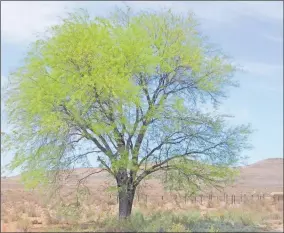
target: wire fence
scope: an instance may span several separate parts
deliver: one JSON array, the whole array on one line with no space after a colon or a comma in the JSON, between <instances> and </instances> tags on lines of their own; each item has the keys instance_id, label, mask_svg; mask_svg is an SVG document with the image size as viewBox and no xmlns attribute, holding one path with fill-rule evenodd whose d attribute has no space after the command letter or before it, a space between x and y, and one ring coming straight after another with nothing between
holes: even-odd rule
<instances>
[{"instance_id":1,"label":"wire fence","mask_svg":"<svg viewBox=\"0 0 284 233\"><path fill-rule=\"evenodd\" d=\"M223 202L227 204L239 204L246 203L252 201L258 201L271 200L275 202L283 201L283 195L277 195L273 196L269 194L238 194L240 195L230 194L225 193L222 195L215 195L211 194L203 195L198 195L193 197L176 195L151 195L143 194L135 195L134 202L142 203L146 204L152 202L160 201L164 202L171 201L175 201L181 203L188 204L186 203L197 204L202 204L215 201L218 202ZM109 198L111 199L115 197L110 194ZM119 199L117 195L116 198L117 204L119 201Z\"/></svg>"}]
</instances>

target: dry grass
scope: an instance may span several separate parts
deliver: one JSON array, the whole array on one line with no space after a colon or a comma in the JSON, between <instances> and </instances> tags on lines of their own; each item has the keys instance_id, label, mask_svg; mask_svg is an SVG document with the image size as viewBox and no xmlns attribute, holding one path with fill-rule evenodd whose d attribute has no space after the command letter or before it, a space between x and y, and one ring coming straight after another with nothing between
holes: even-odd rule
<instances>
[{"instance_id":1,"label":"dry grass","mask_svg":"<svg viewBox=\"0 0 284 233\"><path fill-rule=\"evenodd\" d=\"M177 214L200 213L200 216L205 220L217 219L221 221L229 220L239 222L244 226L250 226L255 224L260 225L264 225L271 228L283 223L283 202L274 204L269 200L248 201L245 203L233 205L224 203L217 200L205 201L202 204L188 201L186 204L184 201L176 205L177 198L174 202L168 199L155 202L135 202L133 210L138 211L145 216L150 216L157 212L169 211ZM55 207L59 207L55 205L53 209L47 209L42 206L17 204L15 206L19 207L21 211L12 208L12 204L5 203L5 210L2 210L2 215L10 216L4 218L5 223L16 222L18 228L22 231L27 231L36 224L42 223L42 227L51 228L55 226L61 227L67 224L71 226L78 226L78 231L83 230L87 230L88 223L92 223L97 226L103 227L108 218L116 219L118 206L115 200L107 198L103 202L103 197L101 197L101 203L96 202L91 205L83 202L78 211L79 215L68 219L68 216L62 216ZM173 231L185 231L180 222L173 222L169 229ZM72 231L76 229L72 227ZM43 214L40 214L41 210Z\"/></svg>"},{"instance_id":2,"label":"dry grass","mask_svg":"<svg viewBox=\"0 0 284 233\"><path fill-rule=\"evenodd\" d=\"M14 211L12 212L11 213L9 216L11 220L11 222L16 222L20 220L21 218L19 214L20 213L18 213Z\"/></svg>"},{"instance_id":3,"label":"dry grass","mask_svg":"<svg viewBox=\"0 0 284 233\"><path fill-rule=\"evenodd\" d=\"M23 218L24 219L19 219L21 220L17 221L17 230L21 232L27 232L29 231L31 227L31 223L29 219Z\"/></svg>"},{"instance_id":4,"label":"dry grass","mask_svg":"<svg viewBox=\"0 0 284 233\"><path fill-rule=\"evenodd\" d=\"M137 224L125 226L134 229L139 229L139 227L149 231L159 229L160 225L153 226L154 228L145 228L147 224L157 223L158 219L163 219L162 224L172 231L185 231L184 226L187 221L197 221L198 218L209 222L213 219L223 222L227 220L240 222L244 226L249 226L255 224L272 227L283 225L283 202L275 203L270 199L257 200L243 199L243 203L239 204L238 198L235 205L231 205L231 199L230 197L227 204L214 198L210 201L203 199L201 205L199 197L196 202L194 198L188 199L165 192L160 184L155 180L149 180L147 185L137 188L138 201L137 195L134 201L133 212L141 212L141 216L134 216L135 221L137 220ZM92 231L100 229L109 230L116 230L120 228L110 222L117 218L118 207L116 197L105 190L107 185L103 185L101 181L92 185L91 195L85 200L80 202L80 206L76 213L71 216L73 210L70 210L65 216L57 211L59 204L49 200L42 193L28 192L21 190L9 190L1 191L6 200L2 202L1 215L4 222L10 224L14 224L19 222L19 227L23 231L28 228L28 230L35 230L34 227L41 222L43 231L56 227L57 230L66 231L67 222L69 227L67 230L72 231ZM247 198L251 198L248 188L241 189L239 185L235 190L230 190L231 193L240 192L247 193ZM256 174L265 174L259 171L257 167L250 167L249 169ZM247 179L252 180L251 172L247 172ZM273 191L280 191L282 187L278 186ZM213 232L218 230L215 226L210 230ZM271 173L275 174L277 169L273 168ZM108 228L104 228L108 224L112 225ZM8 184L8 178L4 181ZM269 178L265 175L268 183ZM151 219L153 215L152 221L144 219ZM278 175L284 172L277 172ZM266 190L267 193L273 190ZM64 197L63 201L68 201ZM191 215L185 217L182 215Z\"/></svg>"},{"instance_id":5,"label":"dry grass","mask_svg":"<svg viewBox=\"0 0 284 233\"><path fill-rule=\"evenodd\" d=\"M44 213L44 218L46 226L47 225L56 225L60 223L59 220L51 216L49 211L46 209L45 209L43 213Z\"/></svg>"},{"instance_id":6,"label":"dry grass","mask_svg":"<svg viewBox=\"0 0 284 233\"><path fill-rule=\"evenodd\" d=\"M27 211L28 218L29 217L34 217L32 218L36 217L40 217L40 215L35 207L36 206L30 206Z\"/></svg>"}]
</instances>

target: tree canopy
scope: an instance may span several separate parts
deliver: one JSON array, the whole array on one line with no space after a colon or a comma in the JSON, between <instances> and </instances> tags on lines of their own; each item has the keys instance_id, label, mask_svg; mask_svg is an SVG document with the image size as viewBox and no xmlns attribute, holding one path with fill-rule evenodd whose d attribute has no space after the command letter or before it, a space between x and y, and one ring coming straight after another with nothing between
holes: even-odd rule
<instances>
[{"instance_id":1,"label":"tree canopy","mask_svg":"<svg viewBox=\"0 0 284 233\"><path fill-rule=\"evenodd\" d=\"M86 11L79 11L71 14L59 24L50 28L43 39L37 40L30 49L26 57L24 65L11 74L12 85L7 93L9 97L7 104L10 122L14 129L5 142L5 149L15 151L14 159L9 166L10 170L21 166L31 186L43 182L47 172L63 170L79 164L89 166L88 158L96 156L101 167L109 172L117 181L120 188L124 185L135 187L147 176L159 170L168 170L173 184L181 177L188 183L198 186L198 180L209 183L219 182L230 174L228 168L240 161L243 149L249 149L248 138L252 129L247 125L229 126L226 121L226 115L202 111L202 103L213 104L216 108L225 96L227 88L236 85L233 75L237 69L229 58L220 50L211 45L198 29L198 24L193 14L181 15L175 14L170 11L153 12L147 11L134 14L129 11L118 10L105 18L99 17L91 18Z\"/></svg>"}]
</instances>

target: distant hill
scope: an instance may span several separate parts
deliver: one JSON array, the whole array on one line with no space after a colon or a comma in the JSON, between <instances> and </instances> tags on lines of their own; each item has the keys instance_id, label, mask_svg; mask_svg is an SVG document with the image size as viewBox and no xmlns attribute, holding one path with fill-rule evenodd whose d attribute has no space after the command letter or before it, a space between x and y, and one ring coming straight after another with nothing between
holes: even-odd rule
<instances>
[{"instance_id":1,"label":"distant hill","mask_svg":"<svg viewBox=\"0 0 284 233\"><path fill-rule=\"evenodd\" d=\"M273 158L269 159L266 159L247 166L239 167L240 171L240 176L234 185L226 188L226 193L239 193L241 192L246 193L255 191L258 192L269 193L275 191L283 191L283 158ZM109 182L115 184L114 180L109 177L108 173L102 172L89 177L87 181L87 185L94 190L100 190L100 187L106 187ZM12 190L23 189L23 185L19 184L20 176L15 176L13 177L1 178L1 187L2 191L7 190ZM153 194L160 194L164 192L163 188L159 180L155 179L150 179L146 181L145 189L145 193ZM79 168L75 169L67 185L69 188L76 184L76 180L80 177L86 175L91 172L98 171L98 168Z\"/></svg>"},{"instance_id":2,"label":"distant hill","mask_svg":"<svg viewBox=\"0 0 284 233\"><path fill-rule=\"evenodd\" d=\"M254 190L263 192L270 191L283 191L283 158L273 158L269 159L265 159L250 165L246 166L240 168L240 176L236 183L235 188L242 190Z\"/></svg>"}]
</instances>

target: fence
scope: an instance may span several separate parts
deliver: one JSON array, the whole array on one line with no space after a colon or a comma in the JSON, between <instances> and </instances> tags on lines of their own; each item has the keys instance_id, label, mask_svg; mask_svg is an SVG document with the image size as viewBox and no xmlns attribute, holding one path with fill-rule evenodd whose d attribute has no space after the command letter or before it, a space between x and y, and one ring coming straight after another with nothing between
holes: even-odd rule
<instances>
[{"instance_id":1,"label":"fence","mask_svg":"<svg viewBox=\"0 0 284 233\"><path fill-rule=\"evenodd\" d=\"M269 199L275 201L273 202L278 202L283 200L284 199L278 196L272 196L269 194L242 194L238 195L232 194L228 194L224 193L223 195L216 195L210 194L204 195L200 195L192 197L176 195L166 195L168 196L160 195L151 195L143 194L135 195L134 202L142 203L146 204L152 201L174 201L172 200L178 201L181 205L181 203L188 204L186 203L199 204L203 205L202 204L215 201L219 202L223 202L227 204L238 204L245 203L249 201L258 201L265 200ZM109 198L112 199L114 196L110 194ZM116 200L118 204L118 196L117 195Z\"/></svg>"}]
</instances>

